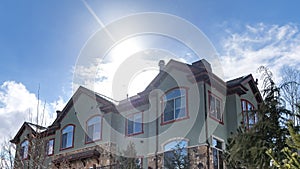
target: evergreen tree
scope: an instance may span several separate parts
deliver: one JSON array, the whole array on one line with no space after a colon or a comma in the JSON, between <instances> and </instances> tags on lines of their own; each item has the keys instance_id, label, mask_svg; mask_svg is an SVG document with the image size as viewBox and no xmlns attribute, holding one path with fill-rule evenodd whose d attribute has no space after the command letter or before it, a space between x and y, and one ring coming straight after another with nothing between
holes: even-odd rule
<instances>
[{"instance_id":1,"label":"evergreen tree","mask_svg":"<svg viewBox=\"0 0 300 169\"><path fill-rule=\"evenodd\" d=\"M177 144L174 149L171 150L167 152L165 152L164 159L164 167L168 169L188 169L190 165L190 162L188 156L187 148L178 144Z\"/></svg>"},{"instance_id":2,"label":"evergreen tree","mask_svg":"<svg viewBox=\"0 0 300 169\"><path fill-rule=\"evenodd\" d=\"M264 101L259 106L258 110L252 110L256 112L250 114L257 114L259 120L254 126L248 129L241 127L238 129L237 133L230 138L228 142L227 150L225 154L225 161L230 168L249 168L247 169L256 168L273 168L270 166L271 158L265 152L272 147L274 151L274 156L279 159L282 159L283 155L279 151L285 147L285 139L287 135L287 130L285 126L286 118L288 112L281 104L280 90L275 84L272 78L272 74L268 69L264 67L260 67L259 71L262 71L263 81L264 90L263 91Z\"/></svg>"},{"instance_id":3,"label":"evergreen tree","mask_svg":"<svg viewBox=\"0 0 300 169\"><path fill-rule=\"evenodd\" d=\"M130 142L127 146L127 149L122 152L118 159L118 168L123 169L138 169L142 168L141 163L140 164L136 155L136 152L134 143Z\"/></svg>"},{"instance_id":4,"label":"evergreen tree","mask_svg":"<svg viewBox=\"0 0 300 169\"><path fill-rule=\"evenodd\" d=\"M288 125L288 129L291 136L291 137L286 140L287 146L280 151L283 153L284 153L285 157L282 161L278 160L277 159L274 154L276 153L271 149L269 149L266 153L271 157L273 161L273 165L281 169L299 169L300 167L300 154L299 156L300 148L300 134L296 132L295 128L293 126L293 122L289 122Z\"/></svg>"}]
</instances>

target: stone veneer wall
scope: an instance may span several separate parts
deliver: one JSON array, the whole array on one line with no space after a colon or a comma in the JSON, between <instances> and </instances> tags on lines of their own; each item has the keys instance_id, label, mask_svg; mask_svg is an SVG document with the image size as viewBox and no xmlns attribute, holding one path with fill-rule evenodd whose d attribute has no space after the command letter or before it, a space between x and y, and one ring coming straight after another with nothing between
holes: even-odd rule
<instances>
[{"instance_id":1,"label":"stone veneer wall","mask_svg":"<svg viewBox=\"0 0 300 169\"><path fill-rule=\"evenodd\" d=\"M77 150L71 152L63 153L54 156L53 159L54 160L63 157L78 153L96 149L100 154L99 158L96 158L86 159L82 161L80 160L69 162L66 160L61 163L59 167L55 166L55 164L53 163L51 164L51 168L58 168L62 169L69 168L74 169L72 168L79 169L88 169L95 166L97 167L116 166L116 161L115 154L111 153L115 151L115 147L110 144L106 144L103 146L95 146Z\"/></svg>"},{"instance_id":2,"label":"stone veneer wall","mask_svg":"<svg viewBox=\"0 0 300 169\"><path fill-rule=\"evenodd\" d=\"M79 168L84 169L88 169L96 166L96 168L104 168L117 169L118 167L115 154L110 152L111 151L106 151L109 149L98 147L100 146L93 146L95 147L91 147L79 150L74 151L69 153L65 153L58 155L54 156L54 160L60 157L69 155L85 151L87 150L96 149L100 152L100 156L97 162L97 159L88 159L84 160L85 162L85 167L83 162L79 160L70 163L66 161L61 164L59 168L69 168L73 169L73 168L77 169ZM207 147L208 146L204 145L202 146L188 147L188 151L190 163L190 167L189 168L195 169L203 167L202 169L208 169L207 165ZM156 160L154 155L150 155L152 156L147 157L148 165L149 168L155 169L155 160ZM163 153L159 153L161 154L158 154L158 169L162 169L163 167ZM212 152L210 148L209 150L210 163L210 167L209 169L213 169L213 165L212 162L213 161ZM53 163L51 167L52 168L57 168Z\"/></svg>"},{"instance_id":3,"label":"stone veneer wall","mask_svg":"<svg viewBox=\"0 0 300 169\"><path fill-rule=\"evenodd\" d=\"M207 166L207 146L204 145L202 146L188 147L188 152L190 163L190 167L188 168L196 169L202 166L204 167L201 169L208 169ZM155 155L148 157L148 167L150 167L153 169L155 169ZM163 167L163 153L159 153L161 154L158 154L158 169L164 168ZM213 169L212 160L212 153L211 149L209 149L210 159L210 169Z\"/></svg>"}]
</instances>

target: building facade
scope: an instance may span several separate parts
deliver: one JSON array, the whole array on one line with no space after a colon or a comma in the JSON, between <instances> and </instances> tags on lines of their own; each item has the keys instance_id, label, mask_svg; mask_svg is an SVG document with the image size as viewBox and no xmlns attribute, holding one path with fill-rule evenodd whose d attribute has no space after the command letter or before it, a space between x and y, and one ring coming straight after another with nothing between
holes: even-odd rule
<instances>
[{"instance_id":1,"label":"building facade","mask_svg":"<svg viewBox=\"0 0 300 169\"><path fill-rule=\"evenodd\" d=\"M145 90L132 97L119 101L113 100L83 87L79 87L62 111L57 111L57 117L51 126L45 127L25 122L11 142L17 145L15 168L24 168L36 165L42 165L46 168L121 168L132 159L132 163L141 168L181 168L185 166L189 168L223 169L225 165L222 158L222 154L227 140L236 131L239 126L250 128L257 120L255 112L262 100L256 83L251 75L244 76L226 82L213 73L210 64L203 59L191 64L182 63L171 59L166 66L162 60L159 64L160 68L159 73L146 88Z\"/></svg>"}]
</instances>

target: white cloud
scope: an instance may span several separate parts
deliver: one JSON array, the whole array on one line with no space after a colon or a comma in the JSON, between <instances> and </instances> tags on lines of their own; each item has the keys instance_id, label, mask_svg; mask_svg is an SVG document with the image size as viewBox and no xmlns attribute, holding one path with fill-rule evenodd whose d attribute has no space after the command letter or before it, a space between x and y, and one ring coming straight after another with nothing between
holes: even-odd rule
<instances>
[{"instance_id":1,"label":"white cloud","mask_svg":"<svg viewBox=\"0 0 300 169\"><path fill-rule=\"evenodd\" d=\"M120 100L125 99L127 95L131 96L135 95L145 89L145 88L153 79L158 73L159 68L158 64L159 60L163 59L167 63L171 58L179 60L185 62L184 58L176 58L173 54L168 51L160 49L146 49L131 53L125 52L120 59L116 59L115 53L121 54L122 52L118 51L113 52L107 57L105 62L100 59L96 59L88 65L77 66L74 71L75 73L73 81L73 87L74 91L81 85L90 89L94 91L102 94L112 98L115 100Z\"/></svg>"},{"instance_id":2,"label":"white cloud","mask_svg":"<svg viewBox=\"0 0 300 169\"><path fill-rule=\"evenodd\" d=\"M273 73L275 81L279 82L281 79L280 71L283 66L291 66L297 68L300 66L300 33L297 25L292 24L280 25L268 25L263 23L259 23L254 25L246 25L244 30L238 33L231 30L227 30L227 36L223 40L221 46L223 47L221 51L221 61L224 73L226 79L229 79L251 73L257 78L260 78L257 70L259 66L267 66Z\"/></svg>"},{"instance_id":3,"label":"white cloud","mask_svg":"<svg viewBox=\"0 0 300 169\"><path fill-rule=\"evenodd\" d=\"M20 128L24 121L30 121L36 124L37 110L37 106L39 101L39 115L40 117L38 122L40 125L47 126L52 123L55 117L56 117L55 110L60 109L65 105L63 99L59 96L58 100L51 103L46 103L40 99L40 102L36 95L27 90L25 86L21 83L18 83L14 81L5 81L0 87L0 117L1 121L0 126L0 143L5 139L11 139L17 132L19 128ZM41 115L44 114L44 116Z\"/></svg>"},{"instance_id":4,"label":"white cloud","mask_svg":"<svg viewBox=\"0 0 300 169\"><path fill-rule=\"evenodd\" d=\"M292 24L280 25L269 25L262 23L251 25L245 25L243 32L238 32L228 29L225 37L221 41L220 60L211 66L218 68L223 66L223 73L215 69L213 70L226 80L252 73L255 78L260 78L257 69L262 65L270 68L277 82L281 80L280 75L280 69L286 65L296 67L300 65L300 33L297 25ZM157 52L158 48L139 48L139 44L133 40L117 45L105 58L97 58L89 63L89 65L82 64L78 64L75 70L73 85L75 90L80 84L97 92L117 100L124 99L127 93L133 95L142 90L151 81L158 71L158 60L163 59L167 63L170 58L183 59L187 60L188 56L179 57L169 51ZM141 73L148 71L145 75ZM158 49L164 49L164 47L162 47ZM216 65L217 63L222 65Z\"/></svg>"}]
</instances>

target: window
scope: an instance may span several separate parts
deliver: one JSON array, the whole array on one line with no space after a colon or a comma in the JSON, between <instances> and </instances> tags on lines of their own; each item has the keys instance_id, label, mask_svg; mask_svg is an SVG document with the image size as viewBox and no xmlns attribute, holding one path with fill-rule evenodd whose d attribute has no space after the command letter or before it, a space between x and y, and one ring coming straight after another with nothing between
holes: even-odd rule
<instances>
[{"instance_id":1,"label":"window","mask_svg":"<svg viewBox=\"0 0 300 169\"><path fill-rule=\"evenodd\" d=\"M186 89L184 88L176 88L166 93L163 98L163 106L162 104L163 110L162 123L172 122L173 121L187 117L187 96Z\"/></svg>"},{"instance_id":2,"label":"window","mask_svg":"<svg viewBox=\"0 0 300 169\"><path fill-rule=\"evenodd\" d=\"M126 122L126 135L131 136L129 135L134 135L139 134L143 132L143 119L142 121L143 116L141 112L139 113L131 114L131 115L127 117Z\"/></svg>"},{"instance_id":3,"label":"window","mask_svg":"<svg viewBox=\"0 0 300 169\"><path fill-rule=\"evenodd\" d=\"M210 93L209 94L209 113L210 117L218 121L219 122L223 122L223 119L221 111L221 99L219 99L219 98L215 96Z\"/></svg>"},{"instance_id":4,"label":"window","mask_svg":"<svg viewBox=\"0 0 300 169\"><path fill-rule=\"evenodd\" d=\"M21 144L20 153L21 158L23 159L27 159L28 158L29 144L28 140L24 140Z\"/></svg>"},{"instance_id":5,"label":"window","mask_svg":"<svg viewBox=\"0 0 300 169\"><path fill-rule=\"evenodd\" d=\"M46 144L46 155L48 155L49 156L54 154L54 139L52 139L48 140L48 142Z\"/></svg>"},{"instance_id":6,"label":"window","mask_svg":"<svg viewBox=\"0 0 300 169\"><path fill-rule=\"evenodd\" d=\"M242 111L243 123L243 124L246 128L247 129L252 128L254 124L258 121L258 119L256 111L254 111L254 107L249 101L245 100L241 100Z\"/></svg>"},{"instance_id":7,"label":"window","mask_svg":"<svg viewBox=\"0 0 300 169\"><path fill-rule=\"evenodd\" d=\"M73 147L74 130L74 126L72 125L67 125L63 130L62 128L61 139L61 149L64 149Z\"/></svg>"},{"instance_id":8,"label":"window","mask_svg":"<svg viewBox=\"0 0 300 169\"><path fill-rule=\"evenodd\" d=\"M172 141L164 145L164 159L163 164L165 168L170 169L175 169L186 168L189 166L188 153L187 148L188 142L185 140L174 140L176 141Z\"/></svg>"},{"instance_id":9,"label":"window","mask_svg":"<svg viewBox=\"0 0 300 169\"><path fill-rule=\"evenodd\" d=\"M86 126L87 124L86 129L87 134L86 137L86 143L88 143L99 140L101 139L102 125L101 126L102 121L102 117L100 116L95 116L91 118L87 121Z\"/></svg>"},{"instance_id":10,"label":"window","mask_svg":"<svg viewBox=\"0 0 300 169\"><path fill-rule=\"evenodd\" d=\"M213 168L216 169L222 169L224 168L223 157L222 159L223 152L222 148L223 142L213 137L212 140L212 145L213 161Z\"/></svg>"},{"instance_id":11,"label":"window","mask_svg":"<svg viewBox=\"0 0 300 169\"><path fill-rule=\"evenodd\" d=\"M143 157L139 157L135 159L135 161L136 167L141 169L142 167L143 169Z\"/></svg>"}]
</instances>

